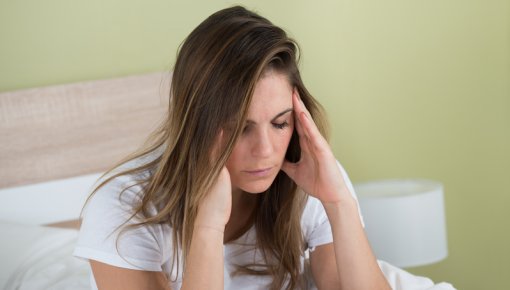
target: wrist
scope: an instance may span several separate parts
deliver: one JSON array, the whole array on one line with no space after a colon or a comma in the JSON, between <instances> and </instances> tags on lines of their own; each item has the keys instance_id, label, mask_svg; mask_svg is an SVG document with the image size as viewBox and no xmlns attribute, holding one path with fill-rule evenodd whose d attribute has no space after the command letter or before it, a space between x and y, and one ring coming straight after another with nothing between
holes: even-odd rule
<instances>
[{"instance_id":1,"label":"wrist","mask_svg":"<svg viewBox=\"0 0 510 290\"><path fill-rule=\"evenodd\" d=\"M197 214L195 219L194 226L199 225L203 225L210 226L216 228L224 228L229 220L225 220L225 214L217 211L199 207Z\"/></svg>"},{"instance_id":2,"label":"wrist","mask_svg":"<svg viewBox=\"0 0 510 290\"><path fill-rule=\"evenodd\" d=\"M358 206L356 200L351 196L347 196L345 197L334 201L326 202L322 201L323 206L328 216L333 214L342 213L344 214L351 213L358 215Z\"/></svg>"},{"instance_id":3,"label":"wrist","mask_svg":"<svg viewBox=\"0 0 510 290\"><path fill-rule=\"evenodd\" d=\"M201 224L195 224L194 227L194 231L204 230L207 231L212 231L217 232L221 234L224 234L224 228L216 226L207 225Z\"/></svg>"},{"instance_id":4,"label":"wrist","mask_svg":"<svg viewBox=\"0 0 510 290\"><path fill-rule=\"evenodd\" d=\"M341 190L336 192L333 194L327 196L330 196L334 198L329 198L328 200L322 199L320 200L323 205L325 208L327 207L331 208L336 207L346 207L353 206L357 207L357 203L355 199L349 191L347 190L345 191Z\"/></svg>"},{"instance_id":5,"label":"wrist","mask_svg":"<svg viewBox=\"0 0 510 290\"><path fill-rule=\"evenodd\" d=\"M198 227L214 229L223 232L226 224L224 220L221 216L212 214L203 214L205 213L199 211L196 217L194 224L194 228L200 228Z\"/></svg>"}]
</instances>

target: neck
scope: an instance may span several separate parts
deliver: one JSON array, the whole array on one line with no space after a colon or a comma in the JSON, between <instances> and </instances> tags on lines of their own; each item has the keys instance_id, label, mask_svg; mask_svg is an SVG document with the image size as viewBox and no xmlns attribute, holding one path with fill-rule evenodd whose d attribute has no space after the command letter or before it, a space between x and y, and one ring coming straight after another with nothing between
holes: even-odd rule
<instances>
[{"instance_id":1,"label":"neck","mask_svg":"<svg viewBox=\"0 0 510 290\"><path fill-rule=\"evenodd\" d=\"M253 222L253 216L256 210L258 202L259 195L255 194L247 193L239 189L234 189L232 192L232 209L230 217L225 229L225 238L224 242L228 242L232 240L237 238L245 232L250 228Z\"/></svg>"},{"instance_id":2,"label":"neck","mask_svg":"<svg viewBox=\"0 0 510 290\"><path fill-rule=\"evenodd\" d=\"M259 196L258 194L253 194L245 192L240 189L236 188L232 190L232 212L231 217L235 213L237 213L237 216L242 215L250 214L251 213L250 209L254 209L256 207Z\"/></svg>"}]
</instances>

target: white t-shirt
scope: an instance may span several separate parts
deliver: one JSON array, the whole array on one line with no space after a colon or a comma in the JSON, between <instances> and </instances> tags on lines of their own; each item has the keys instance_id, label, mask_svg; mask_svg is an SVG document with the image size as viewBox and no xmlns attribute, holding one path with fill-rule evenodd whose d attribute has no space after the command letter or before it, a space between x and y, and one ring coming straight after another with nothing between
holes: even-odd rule
<instances>
[{"instance_id":1,"label":"white t-shirt","mask_svg":"<svg viewBox=\"0 0 510 290\"><path fill-rule=\"evenodd\" d=\"M134 183L134 179L127 176L122 176L115 179L104 186L91 198L85 210L77 244L73 255L80 258L91 259L122 268L151 271L163 271L167 277L173 290L179 290L182 283L182 258L178 272L175 266L172 271L173 254L172 229L169 225L148 225L124 231L118 240L119 232L119 226L123 225L132 213L132 206L140 199L140 186L133 186L128 189L119 197L121 190ZM238 265L263 262L261 254L254 246L256 239L256 232L254 226L236 240L224 245L225 289L267 289L271 282L271 277L267 276L231 275ZM320 201L309 195L301 220L302 232L309 251L313 251L315 247L333 242L330 225L324 209ZM344 178L351 193L355 196L352 184L344 170L339 164ZM92 275L91 282L92 289L98 289ZM125 224L132 224L138 221L136 217ZM307 275L304 269L304 256L302 262L302 269L303 275ZM311 276L309 288L315 289Z\"/></svg>"}]
</instances>

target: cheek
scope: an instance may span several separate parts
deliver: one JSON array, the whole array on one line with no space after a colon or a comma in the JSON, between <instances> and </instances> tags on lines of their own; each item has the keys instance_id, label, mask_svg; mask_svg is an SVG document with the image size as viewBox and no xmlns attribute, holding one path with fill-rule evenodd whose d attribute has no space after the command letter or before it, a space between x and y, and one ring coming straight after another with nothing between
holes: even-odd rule
<instances>
[{"instance_id":1,"label":"cheek","mask_svg":"<svg viewBox=\"0 0 510 290\"><path fill-rule=\"evenodd\" d=\"M295 132L295 128L293 122L291 122L291 124L288 129L289 130L285 130L284 139L284 143L286 144L286 148L290 142L291 139L294 132L297 134L297 132Z\"/></svg>"},{"instance_id":2,"label":"cheek","mask_svg":"<svg viewBox=\"0 0 510 290\"><path fill-rule=\"evenodd\" d=\"M234 148L225 165L230 172L233 172L240 168L240 163L242 162L244 154L241 149L243 149L239 146L237 144Z\"/></svg>"},{"instance_id":3,"label":"cheek","mask_svg":"<svg viewBox=\"0 0 510 290\"><path fill-rule=\"evenodd\" d=\"M285 154L289 145L292 136L293 130L293 128L289 128L289 130L285 130L285 132L283 132L276 137L278 141L277 143L276 141L277 151L281 154Z\"/></svg>"},{"instance_id":4,"label":"cheek","mask_svg":"<svg viewBox=\"0 0 510 290\"><path fill-rule=\"evenodd\" d=\"M244 140L239 142L234 148L226 163L226 167L230 172L234 172L240 170L246 162L250 150L249 145L251 141L249 140ZM294 127L292 123L288 129L280 131L273 131L271 138L274 142L273 143L273 148L275 153L283 158L284 157L290 142L292 135L294 131Z\"/></svg>"}]
</instances>

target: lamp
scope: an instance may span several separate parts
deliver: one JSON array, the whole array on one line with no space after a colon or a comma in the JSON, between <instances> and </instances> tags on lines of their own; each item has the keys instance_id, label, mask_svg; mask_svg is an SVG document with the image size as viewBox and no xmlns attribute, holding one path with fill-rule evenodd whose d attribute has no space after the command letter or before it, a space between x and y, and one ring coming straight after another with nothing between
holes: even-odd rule
<instances>
[{"instance_id":1,"label":"lamp","mask_svg":"<svg viewBox=\"0 0 510 290\"><path fill-rule=\"evenodd\" d=\"M434 181L419 179L406 179L402 180L382 180L357 183L354 187L358 197L367 235L376 257L399 267L410 267L426 265L440 261L447 257L447 245L443 196L443 184Z\"/></svg>"}]
</instances>

